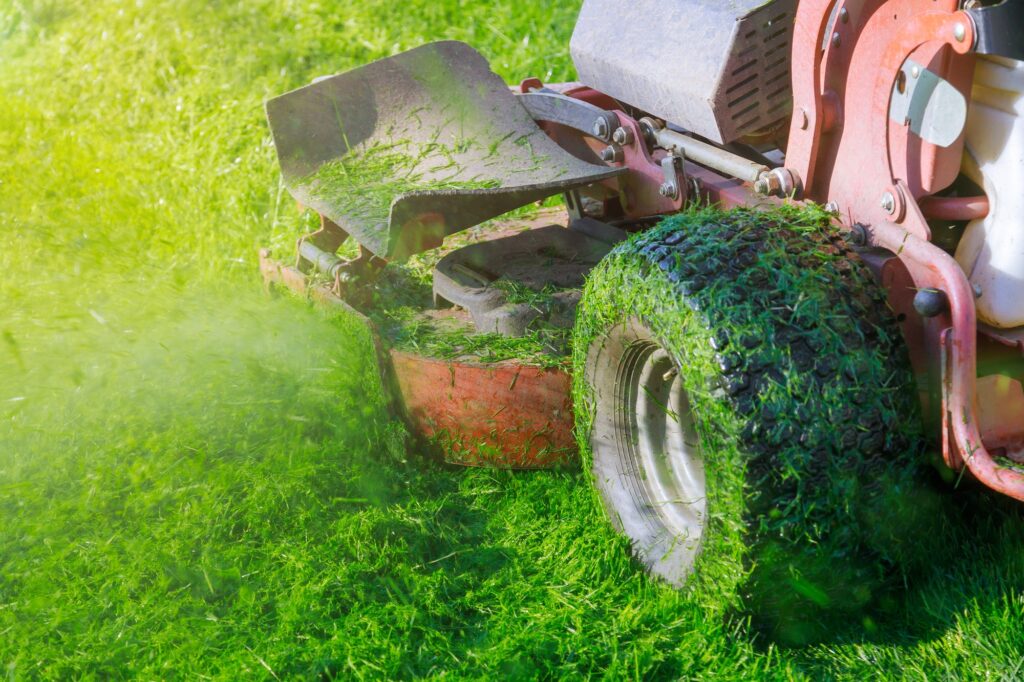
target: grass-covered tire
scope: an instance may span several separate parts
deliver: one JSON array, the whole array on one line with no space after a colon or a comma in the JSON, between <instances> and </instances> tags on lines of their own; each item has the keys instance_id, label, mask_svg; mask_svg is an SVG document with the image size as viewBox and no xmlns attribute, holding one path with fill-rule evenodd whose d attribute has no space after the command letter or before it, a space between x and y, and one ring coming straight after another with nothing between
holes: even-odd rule
<instances>
[{"instance_id":1,"label":"grass-covered tire","mask_svg":"<svg viewBox=\"0 0 1024 682\"><path fill-rule=\"evenodd\" d=\"M578 311L574 344L574 386L579 444L612 523L630 539L637 557L647 569L677 586L696 586L709 603L731 603L742 592L798 612L804 605L855 607L870 601L876 578L904 559L920 517L910 496L920 493L919 434L914 384L902 340L884 295L865 265L846 247L823 211L787 208L770 211L706 209L678 215L620 245L591 273ZM852 561L865 553L877 561ZM749 578L761 575L763 591Z\"/></svg>"}]
</instances>

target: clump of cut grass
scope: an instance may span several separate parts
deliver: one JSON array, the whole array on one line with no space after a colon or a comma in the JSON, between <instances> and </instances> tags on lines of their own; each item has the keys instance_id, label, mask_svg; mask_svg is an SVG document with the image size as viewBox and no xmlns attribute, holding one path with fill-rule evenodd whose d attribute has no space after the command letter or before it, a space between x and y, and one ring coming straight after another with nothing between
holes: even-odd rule
<instances>
[{"instance_id":1,"label":"clump of cut grass","mask_svg":"<svg viewBox=\"0 0 1024 682\"><path fill-rule=\"evenodd\" d=\"M392 202L397 196L414 192L491 189L501 187L496 179L464 178L465 170L455 156L465 150L437 142L419 145L406 140L376 142L369 146L354 149L339 159L326 163L300 182L312 196L331 205L344 206L346 212L354 219L375 224L387 222Z\"/></svg>"},{"instance_id":2,"label":"clump of cut grass","mask_svg":"<svg viewBox=\"0 0 1024 682\"><path fill-rule=\"evenodd\" d=\"M491 286L504 292L507 303L518 305L526 305L538 309L550 307L556 294L570 290L548 283L538 290L523 283L503 278L491 283Z\"/></svg>"},{"instance_id":3,"label":"clump of cut grass","mask_svg":"<svg viewBox=\"0 0 1024 682\"><path fill-rule=\"evenodd\" d=\"M551 328L534 329L524 336L514 337L496 333L480 333L463 323L446 323L442 320L425 319L416 311L407 309L389 312L385 327L387 341L397 348L441 359L468 359L484 363L496 363L511 360L526 364L544 367L566 367L570 361L568 355L558 349L566 347L571 330Z\"/></svg>"}]
</instances>

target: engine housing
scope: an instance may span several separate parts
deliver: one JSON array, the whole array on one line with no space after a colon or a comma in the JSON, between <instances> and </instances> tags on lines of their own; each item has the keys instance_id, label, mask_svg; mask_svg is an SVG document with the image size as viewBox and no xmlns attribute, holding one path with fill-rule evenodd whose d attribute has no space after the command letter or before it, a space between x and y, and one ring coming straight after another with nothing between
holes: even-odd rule
<instances>
[{"instance_id":1,"label":"engine housing","mask_svg":"<svg viewBox=\"0 0 1024 682\"><path fill-rule=\"evenodd\" d=\"M571 42L571 54L581 82L629 105L719 143L730 143L745 135L769 128L787 120L792 107L790 60L796 0L731 0L727 2L700 0L584 0Z\"/></svg>"}]
</instances>

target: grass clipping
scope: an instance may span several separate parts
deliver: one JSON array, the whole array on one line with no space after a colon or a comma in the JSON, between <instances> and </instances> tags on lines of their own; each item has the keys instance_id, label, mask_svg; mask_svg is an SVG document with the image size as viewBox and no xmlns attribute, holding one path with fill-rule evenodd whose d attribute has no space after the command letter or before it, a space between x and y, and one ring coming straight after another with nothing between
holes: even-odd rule
<instances>
[{"instance_id":1,"label":"grass clipping","mask_svg":"<svg viewBox=\"0 0 1024 682\"><path fill-rule=\"evenodd\" d=\"M494 189L501 186L499 181L476 176L465 178L465 166L458 158L469 150L473 142L462 141L449 145L436 141L421 144L406 140L388 142L377 142L366 147L354 149L339 159L326 163L300 182L312 196L330 205L345 206L345 213L352 219L373 224L388 223L392 201L402 195L417 192Z\"/></svg>"},{"instance_id":2,"label":"grass clipping","mask_svg":"<svg viewBox=\"0 0 1024 682\"><path fill-rule=\"evenodd\" d=\"M423 313L433 308L432 272L437 262L448 252L478 237L474 232L485 226L450 238L443 249L435 249L412 257L405 263L387 265L373 289L373 298L367 307L368 314L387 344L398 349L445 360L468 360L488 364L513 360L524 364L552 368L567 368L570 363L569 352L571 329L552 326L546 323L542 314L533 322L524 336L512 337L497 333L479 333L467 322L431 318ZM546 310L555 291L551 287L537 292L518 283L499 280L491 284L503 290L509 304L525 304Z\"/></svg>"}]
</instances>

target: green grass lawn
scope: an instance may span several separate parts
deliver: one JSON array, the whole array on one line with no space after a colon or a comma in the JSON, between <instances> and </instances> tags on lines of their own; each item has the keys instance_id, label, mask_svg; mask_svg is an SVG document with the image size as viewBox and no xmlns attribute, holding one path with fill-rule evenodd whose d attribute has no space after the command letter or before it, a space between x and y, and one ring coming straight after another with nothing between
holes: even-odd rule
<instances>
[{"instance_id":1,"label":"green grass lawn","mask_svg":"<svg viewBox=\"0 0 1024 682\"><path fill-rule=\"evenodd\" d=\"M841 623L819 644L791 649L759 635L740 617L708 617L684 597L644 577L605 522L582 474L452 470L407 450L401 429L385 413L366 332L352 321L332 319L296 300L263 297L255 263L259 245L290 253L295 238L310 226L281 189L261 101L309 81L437 38L461 39L478 46L505 78L572 78L567 46L578 0L562 3L449 0L253 0L241 3L212 0L0 0L0 673L8 678L497 678L801 678L1012 679L1024 677L1024 519L1018 506L976 491L950 496L963 520L948 531L955 556L906 586L884 616L862 623Z\"/></svg>"}]
</instances>

